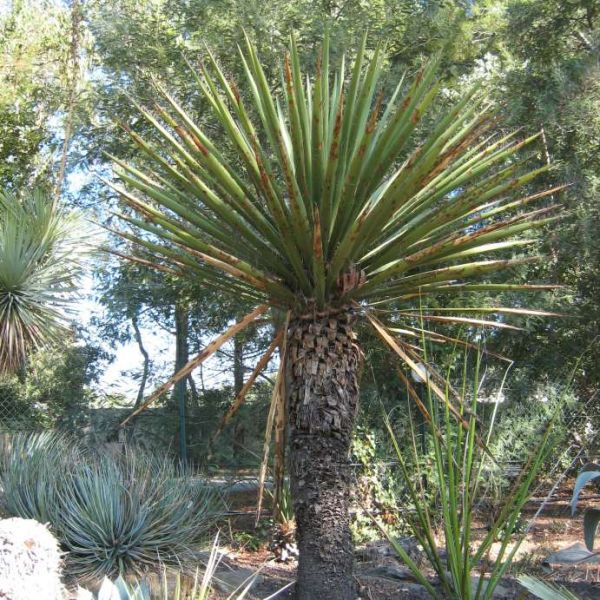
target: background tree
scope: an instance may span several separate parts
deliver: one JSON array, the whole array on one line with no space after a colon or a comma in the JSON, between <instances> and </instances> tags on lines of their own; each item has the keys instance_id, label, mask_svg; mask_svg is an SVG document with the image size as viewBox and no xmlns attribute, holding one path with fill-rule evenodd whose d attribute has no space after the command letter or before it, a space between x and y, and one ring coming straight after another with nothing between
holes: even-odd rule
<instances>
[{"instance_id":1,"label":"background tree","mask_svg":"<svg viewBox=\"0 0 600 600\"><path fill-rule=\"evenodd\" d=\"M69 141L79 122L79 115L85 104L85 83L81 76L87 66L80 56L81 46L87 45L81 24L78 0L73 1L72 6L50 0L20 0L7 3L0 18L0 187L14 190L27 183L57 182L64 173L63 163L69 155Z\"/></svg>"},{"instance_id":2,"label":"background tree","mask_svg":"<svg viewBox=\"0 0 600 600\"><path fill-rule=\"evenodd\" d=\"M471 81L478 80L504 117L504 122L532 133L544 127L545 143L540 146L540 160L550 159L555 169L542 176L546 186L567 181L574 184L555 198L573 209L566 233L547 235L542 250L554 259L539 266L523 265L519 279L539 278L566 283L569 289L540 296L539 307L554 305L577 316L568 328L531 316L518 320L536 339L535 345L507 330L485 335L488 348L518 359L521 385L512 392L520 397L534 390L539 380L559 379L580 351L582 338L590 342L597 317L597 260L593 235L597 224L596 145L598 38L597 9L594 2L549 2L505 0L483 0L469 4L459 21L452 14L465 8L460 2L326 2L311 0L296 3L222 2L88 2L81 6L79 72L75 102L70 103L74 70L72 50L74 5L45 0L24 0L11 3L0 15L1 99L0 151L5 159L0 166L4 183L9 187L58 170L69 110L74 103L74 118L66 171L68 184L63 191L64 200L88 207L102 223L110 222L108 211L117 200L89 174L92 169L106 174L107 164L101 150L135 159L136 147L114 122L114 114L135 118L130 96L143 102L152 97L151 74L164 79L199 119L208 113L187 74L186 58L197 66L206 42L221 58L223 69L239 80L244 69L230 49L242 40L243 28L260 44L261 58L270 81L277 86L277 65L286 37L294 30L302 46L299 60L304 68L315 63L318 42L325 27L330 29L332 61L339 57L341 47L355 45L366 23L371 31L368 53L379 39L386 39L391 83L407 69L411 74L426 56L445 46L441 70L447 99ZM578 379L582 395L587 396L597 386L598 376L593 359L587 359ZM474 308L491 300L483 294L472 302ZM498 302L513 304L508 296ZM363 405L368 411L370 394ZM146 126L137 122L138 132Z\"/></svg>"},{"instance_id":3,"label":"background tree","mask_svg":"<svg viewBox=\"0 0 600 600\"><path fill-rule=\"evenodd\" d=\"M600 63L600 13L597 3L584 1L570 3L529 1L508 3L502 30L505 47L512 49L503 72L498 74L510 100L505 102L505 111L510 122L531 130L535 128L544 130L544 159L553 165L553 171L545 177L550 184L562 180L572 184L560 197L572 215L565 225L548 236L546 244L551 260L540 266L543 275L567 286L565 290L556 294L556 304L570 314L567 327L555 323L530 322L530 341L502 339L501 343L528 373L533 386L549 372L555 380L565 376L573 362L594 339L598 328L598 289L599 247L597 238L600 159L598 144L600 93L598 82ZM598 386L599 376L594 351L585 355L577 380L580 391L585 398Z\"/></svg>"},{"instance_id":4,"label":"background tree","mask_svg":"<svg viewBox=\"0 0 600 600\"><path fill-rule=\"evenodd\" d=\"M9 431L32 430L39 428L55 428L77 432L80 436L83 429L89 425L89 408L99 401L99 395L93 388L98 381L101 371L101 361L106 360L106 354L100 347L91 342L84 342L79 340L59 343L45 348L29 357L26 366L19 374L5 375L0 378L0 429Z\"/></svg>"}]
</instances>

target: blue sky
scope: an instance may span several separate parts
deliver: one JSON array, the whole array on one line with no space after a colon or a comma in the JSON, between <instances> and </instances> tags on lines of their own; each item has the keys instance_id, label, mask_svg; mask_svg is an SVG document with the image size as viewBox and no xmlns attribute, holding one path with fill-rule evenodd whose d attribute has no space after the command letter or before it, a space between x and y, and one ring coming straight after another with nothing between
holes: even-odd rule
<instances>
[{"instance_id":1,"label":"blue sky","mask_svg":"<svg viewBox=\"0 0 600 600\"><path fill-rule=\"evenodd\" d=\"M113 361L103 366L101 377L96 387L101 394L122 394L133 402L137 394L139 384L136 375L142 372L143 358L135 339L111 348L108 343L100 340L99 332L94 324L94 319L102 321L108 319L104 307L99 303L93 275L94 269L99 268L98 259L90 259L87 272L81 283L81 294L74 307L74 320L94 343L98 343L114 357ZM175 336L152 323L142 319L140 326L144 346L149 354L152 365L151 375L145 390L147 396L159 384L172 375L175 353ZM217 387L229 382L229 373L223 373L229 366L227 361L215 355L202 366L204 384L208 387ZM66 186L70 195L76 196L81 190L95 175L89 171L75 169L68 176ZM193 376L198 388L202 387L198 370ZM99 234L98 246L102 243L102 234ZM203 346L211 340L201 340Z\"/></svg>"}]
</instances>

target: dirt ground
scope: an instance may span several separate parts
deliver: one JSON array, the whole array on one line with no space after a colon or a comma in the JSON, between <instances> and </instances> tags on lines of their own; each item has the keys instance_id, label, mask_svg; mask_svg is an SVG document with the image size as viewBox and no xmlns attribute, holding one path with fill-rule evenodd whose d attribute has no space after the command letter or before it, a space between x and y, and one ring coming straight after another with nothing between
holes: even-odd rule
<instances>
[{"instance_id":1,"label":"dirt ground","mask_svg":"<svg viewBox=\"0 0 600 600\"><path fill-rule=\"evenodd\" d=\"M582 509L586 506L600 506L600 495L587 492L581 495L580 509L575 517L571 517L569 504L571 488L568 481L563 490L555 495L551 501L544 504L543 510L531 526L515 558L514 564L502 582L503 599L532 599L514 579L520 574L527 574L560 584L574 592L583 600L600 600L600 563L558 564L546 564L546 558L558 551L583 542ZM273 555L264 547L252 552L235 544L224 548L229 561L251 571L260 570L259 578L252 588L247 598L254 600L288 599L293 597L293 584L295 573L295 563L278 563L273 560ZM361 574L361 562L357 561L357 577L361 600L425 599L429 597L411 578L400 580ZM535 515L544 499L535 497L527 506L522 521L527 522ZM483 524L479 524L478 533L483 536L486 530ZM424 569L431 581L435 581L434 573ZM227 594L217 595L218 600L227 598ZM278 593L285 585L289 587Z\"/></svg>"},{"instance_id":2,"label":"dirt ground","mask_svg":"<svg viewBox=\"0 0 600 600\"><path fill-rule=\"evenodd\" d=\"M494 596L494 600L533 600L515 580L518 575L527 574L562 585L578 595L581 600L600 600L600 551L596 563L560 564L548 564L546 559L553 554L583 541L582 513L585 506L600 506L600 495L584 489L577 515L572 518L569 504L573 482L567 482L549 503L543 498L535 498L526 506L522 521L528 524L543 503L543 509L533 522L515 557L512 567L501 583L501 595ZM218 574L228 574L223 580L229 584L214 591L210 600L226 600L235 586L258 572L256 579L245 598L249 600L283 600L292 598L296 566L294 561L284 563L276 562L265 541L268 537L265 527L259 533L253 529L255 517L254 506L256 496L254 492L240 495L233 506L231 516L220 529L219 545L224 555ZM359 549L356 564L356 576L361 600L428 600L429 596L422 586L418 585L399 561L392 557L384 559L386 565L393 564L393 577L373 575L373 561L366 563ZM475 524L474 537L483 537L487 531L485 522ZM436 581L434 572L424 564L422 570L434 585ZM491 556L493 561L494 547Z\"/></svg>"}]
</instances>

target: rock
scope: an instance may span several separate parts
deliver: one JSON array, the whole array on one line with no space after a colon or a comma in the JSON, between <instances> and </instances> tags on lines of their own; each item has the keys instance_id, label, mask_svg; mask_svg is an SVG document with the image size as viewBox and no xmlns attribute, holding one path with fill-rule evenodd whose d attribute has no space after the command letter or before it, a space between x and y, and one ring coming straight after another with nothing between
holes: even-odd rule
<instances>
[{"instance_id":1,"label":"rock","mask_svg":"<svg viewBox=\"0 0 600 600\"><path fill-rule=\"evenodd\" d=\"M76 593L75 600L94 600L94 595L90 591L80 587L78 587Z\"/></svg>"},{"instance_id":2,"label":"rock","mask_svg":"<svg viewBox=\"0 0 600 600\"><path fill-rule=\"evenodd\" d=\"M590 552L584 544L579 542L568 547L551 554L541 563L546 566L557 565L562 565L579 563L596 564L600 564L600 555L596 552Z\"/></svg>"},{"instance_id":3,"label":"rock","mask_svg":"<svg viewBox=\"0 0 600 600\"><path fill-rule=\"evenodd\" d=\"M387 562L392 559L402 563L402 561L388 540L377 540L368 543L364 546L356 550L356 556L358 560L370 562ZM412 560L418 565L422 564L425 557L423 552L419 548L416 539L411 537L405 537L396 541L407 553Z\"/></svg>"},{"instance_id":4,"label":"rock","mask_svg":"<svg viewBox=\"0 0 600 600\"><path fill-rule=\"evenodd\" d=\"M61 553L57 541L46 527L34 520L13 518L0 521L0 598L7 600L61 600L66 596L61 582L62 568Z\"/></svg>"},{"instance_id":5,"label":"rock","mask_svg":"<svg viewBox=\"0 0 600 600\"><path fill-rule=\"evenodd\" d=\"M260 584L263 580L262 576L257 574L255 570L237 566L229 566L220 564L214 577L213 582L214 586L222 592L230 594L239 588L245 587L254 577L254 585Z\"/></svg>"}]
</instances>

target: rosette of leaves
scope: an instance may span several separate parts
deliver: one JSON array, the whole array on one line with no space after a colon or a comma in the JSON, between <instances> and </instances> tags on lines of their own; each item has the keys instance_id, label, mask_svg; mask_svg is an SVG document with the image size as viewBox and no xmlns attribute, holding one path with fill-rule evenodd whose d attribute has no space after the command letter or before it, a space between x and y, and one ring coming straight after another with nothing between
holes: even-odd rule
<instances>
[{"instance_id":1,"label":"rosette of leaves","mask_svg":"<svg viewBox=\"0 0 600 600\"><path fill-rule=\"evenodd\" d=\"M517 139L515 133L497 134L495 119L478 88L469 89L426 131L420 126L424 116L439 99L441 84L436 77L438 59L434 59L408 83L400 81L389 98L381 91L386 59L384 48L368 49L365 37L354 59L332 66L327 38L314 72L304 73L294 39L283 57L280 79L271 82L254 46L248 39L238 55L246 75L244 83L231 80L208 51L199 72L190 65L189 77L197 83L196 101L205 108L201 121L157 82L155 106L138 108L147 126L141 134L124 125L141 154L135 164L113 157L122 186L107 180L124 201L119 235L134 246L129 258L179 277L188 278L258 307L182 370L183 377L227 339L270 311L279 323L269 354L279 345L282 361L268 422L272 424L286 412L278 408L286 397L290 448L290 478L299 538L298 598L354 599L353 553L348 512L350 473L349 453L357 408L362 355L357 337L357 322L363 319L410 368L421 362L419 341L453 342L446 334L432 329L435 324L509 327L505 318L517 314L548 314L513 306L478 307L473 301L444 306L444 299L481 292L536 291L544 286L503 281L502 275L537 258L526 254L540 229L558 219L556 203L532 209L532 204L557 193L560 188L540 191L530 186L550 166L536 163L537 152L521 153L536 138ZM444 403L444 393L432 375L428 385ZM265 366L269 356L260 360L256 370ZM237 397L233 412L244 400Z\"/></svg>"},{"instance_id":2,"label":"rosette of leaves","mask_svg":"<svg viewBox=\"0 0 600 600\"><path fill-rule=\"evenodd\" d=\"M19 195L0 191L0 372L15 372L22 366L28 353L41 346L60 339L69 328L69 310L77 296L80 277L83 271L83 259L90 249L89 241L91 232L77 213L68 211L41 190L33 190Z\"/></svg>"},{"instance_id":3,"label":"rosette of leaves","mask_svg":"<svg viewBox=\"0 0 600 600\"><path fill-rule=\"evenodd\" d=\"M197 553L217 515L215 496L201 481L192 478L172 464L169 459L151 456L133 447L118 455L106 453L101 455L69 438L53 433L14 436L2 455L0 482L3 490L2 505L7 514L49 523L66 553L66 562L69 573L82 579L95 579L122 574L139 574L160 564L177 566L197 559Z\"/></svg>"}]
</instances>

